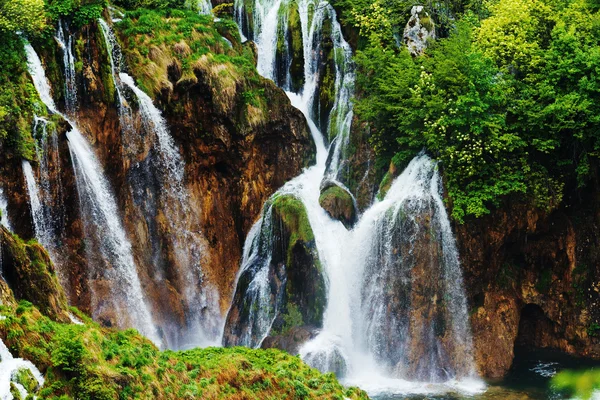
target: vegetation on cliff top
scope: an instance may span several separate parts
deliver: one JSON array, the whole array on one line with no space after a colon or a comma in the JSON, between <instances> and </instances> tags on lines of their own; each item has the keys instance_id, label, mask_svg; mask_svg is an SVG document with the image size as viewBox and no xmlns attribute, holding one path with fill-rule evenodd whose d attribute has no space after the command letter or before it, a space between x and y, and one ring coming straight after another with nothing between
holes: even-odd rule
<instances>
[{"instance_id":1,"label":"vegetation on cliff top","mask_svg":"<svg viewBox=\"0 0 600 400\"><path fill-rule=\"evenodd\" d=\"M164 91L171 92L174 85L185 87L198 83L200 79L208 84L215 104L223 113L229 113L236 109L239 103L243 104L242 116L252 126L256 126L265 120L267 107L262 81L255 67L255 56L250 45L242 45L236 24L230 19L224 18L215 22L211 16L200 15L194 11L178 9L156 10L138 9L126 13L126 17L116 25L124 44L123 49L132 73L141 88L152 97L157 97Z\"/></svg>"},{"instance_id":2,"label":"vegetation on cliff top","mask_svg":"<svg viewBox=\"0 0 600 400\"><path fill-rule=\"evenodd\" d=\"M501 0L493 2L441 2L430 6L440 39L430 44L423 57L410 57L405 45L398 48L396 39L401 36L413 2L404 0L366 2L362 0L342 0L334 2L342 11L342 19L360 29L361 37L356 58L359 68L357 79L360 95L355 108L359 118L370 123L372 130L371 142L378 156L378 166L383 170L393 160L400 169L424 146L443 163L453 218L462 222L466 216L482 216L509 195L524 199L534 206L549 210L559 205L566 190L584 186L593 175L600 148L600 85L596 77L600 62L597 44L600 37L600 16L597 2L582 0Z\"/></svg>"}]
</instances>

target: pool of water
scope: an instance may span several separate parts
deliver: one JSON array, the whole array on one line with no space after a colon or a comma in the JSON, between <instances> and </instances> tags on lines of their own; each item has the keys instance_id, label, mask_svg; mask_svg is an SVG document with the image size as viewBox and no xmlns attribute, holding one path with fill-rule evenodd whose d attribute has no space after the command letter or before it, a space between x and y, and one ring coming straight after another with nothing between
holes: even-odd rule
<instances>
[{"instance_id":1,"label":"pool of water","mask_svg":"<svg viewBox=\"0 0 600 400\"><path fill-rule=\"evenodd\" d=\"M496 381L487 381L485 390L478 393L460 391L450 386L444 393L442 388L431 385L431 392L425 383L422 388L414 388L411 395L409 390L402 393L394 393L390 389L372 393L371 397L376 400L396 400L400 399L421 400L464 400L468 399L481 400L555 400L571 399L566 395L553 390L550 383L551 378L557 373L565 369L578 370L595 369L600 368L600 362L596 361L569 356L559 352L544 350L529 351L522 349L515 349L515 360L509 373L504 379ZM418 391L421 394L413 394Z\"/></svg>"}]
</instances>

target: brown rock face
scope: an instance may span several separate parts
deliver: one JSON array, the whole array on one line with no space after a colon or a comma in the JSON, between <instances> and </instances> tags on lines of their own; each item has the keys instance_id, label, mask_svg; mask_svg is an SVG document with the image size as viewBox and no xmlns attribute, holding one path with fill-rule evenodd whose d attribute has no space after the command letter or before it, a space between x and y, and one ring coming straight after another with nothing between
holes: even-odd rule
<instances>
[{"instance_id":1,"label":"brown rock face","mask_svg":"<svg viewBox=\"0 0 600 400\"><path fill-rule=\"evenodd\" d=\"M564 207L548 215L517 204L510 204L482 219L468 222L455 228L461 256L467 290L471 305L471 321L477 363L481 374L488 377L499 377L505 374L512 364L514 345L522 345L531 348L552 348L572 354L600 358L600 342L593 328L599 317L598 307L600 284L598 280L600 260L597 249L600 244L597 228L600 214L595 206L598 192L595 188L578 207Z\"/></svg>"},{"instance_id":2,"label":"brown rock face","mask_svg":"<svg viewBox=\"0 0 600 400\"><path fill-rule=\"evenodd\" d=\"M25 299L37 306L44 314L57 321L69 322L67 300L55 274L54 267L46 251L38 243L25 243L17 236L12 234L5 228L0 225L0 264L2 276L0 288L0 298L10 302L10 294L4 284L4 280L12 289L17 300Z\"/></svg>"},{"instance_id":3,"label":"brown rock face","mask_svg":"<svg viewBox=\"0 0 600 400\"><path fill-rule=\"evenodd\" d=\"M327 182L322 186L319 202L322 208L333 218L342 222L347 229L351 229L356 222L357 218L356 208L351 194L339 186L332 182Z\"/></svg>"},{"instance_id":4,"label":"brown rock face","mask_svg":"<svg viewBox=\"0 0 600 400\"><path fill-rule=\"evenodd\" d=\"M314 156L314 149L304 117L290 103L285 93L268 80L261 80L258 88L235 86L228 88L227 100L212 86L214 78L197 71L197 82L178 80L177 71L171 71L170 91L166 90L154 102L163 112L171 134L185 164L184 188L189 198L189 215L182 217L187 229L200 240L202 253L200 263L202 283L213 291L206 296L216 299L218 311L224 314L229 304L246 234L260 213L263 204L273 192L309 164ZM107 51L100 28L93 23L74 33L79 64L76 73L78 105L74 119L96 153L116 198L120 216L132 246L138 274L159 327L185 326L188 310L182 299L187 282L179 266L180 257L169 238L178 235L170 230L169 217L160 209L164 185L152 170L156 139L143 130L137 103L132 102L134 135L123 134ZM49 178L55 182L60 181L63 188L65 219L61 241L65 256L58 268L68 287L70 302L92 315L97 301L109 296L110 283L90 273L88 247L83 239L84 226L79 209L79 201L72 163L64 130L59 133L60 170ZM0 160L2 185L8 198L10 219L17 232L28 239L34 236L27 194L19 160ZM58 104L62 108L62 55L54 42L36 46L45 66ZM260 90L268 101L268 108L258 113L245 103L243 93L250 89ZM110 313L104 313L96 318L108 325L116 325L119 317ZM132 93L126 93L129 102Z\"/></svg>"}]
</instances>

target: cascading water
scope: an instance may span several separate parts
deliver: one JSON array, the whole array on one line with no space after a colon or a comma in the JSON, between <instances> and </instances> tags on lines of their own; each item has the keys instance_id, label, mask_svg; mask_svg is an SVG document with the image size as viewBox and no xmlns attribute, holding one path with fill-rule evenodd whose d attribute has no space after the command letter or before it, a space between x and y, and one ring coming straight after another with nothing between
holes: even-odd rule
<instances>
[{"instance_id":1,"label":"cascading water","mask_svg":"<svg viewBox=\"0 0 600 400\"><path fill-rule=\"evenodd\" d=\"M199 12L201 14L209 15L212 11L212 5L210 0L190 0L191 2L195 1L196 3L196 8Z\"/></svg>"},{"instance_id":2,"label":"cascading water","mask_svg":"<svg viewBox=\"0 0 600 400\"><path fill-rule=\"evenodd\" d=\"M36 237L42 244L51 242L52 233L48 225L45 215L46 213L43 206L33 170L29 161L23 159L22 163L22 167L27 186L31 211L33 219Z\"/></svg>"},{"instance_id":3,"label":"cascading water","mask_svg":"<svg viewBox=\"0 0 600 400\"><path fill-rule=\"evenodd\" d=\"M319 204L321 181L333 181L339 186L345 172L346 152L350 137L354 80L351 49L344 40L333 9L327 2L310 0L255 0L251 7L253 14L247 12L247 1L236 0L234 13L243 35L255 41L258 48L258 67L260 74L273 80L286 90L293 104L305 114L317 147L317 163L279 190L276 196L288 194L301 200L306 209L319 257L328 281L328 302L321 332L299 350L303 359L323 371L334 371L351 383L359 383L373 393L433 390L428 382L444 382L444 388L477 378L473 366L470 330L458 255L440 192L440 180L435 163L425 155L419 155L395 182L384 200L376 203L364 213L356 227L350 232L340 222L332 220ZM228 335L225 344L258 347L269 333L278 304L273 291L274 283L267 280L273 248L270 208L266 206L263 214L248 236L237 288L246 288L244 293L237 293L233 301L241 301L249 314L249 322L240 328L233 340ZM296 7L302 32L304 73L301 89L296 93L291 92L297 85L292 74L279 71L290 68L294 55L290 45L278 45L278 34L288 31L291 18L281 15ZM322 34L324 23L330 26L335 80L334 104L328 113L324 113L321 97L325 59ZM328 152L325 146L327 140L332 141ZM326 139L319 129L327 129ZM478 383L470 388L482 389Z\"/></svg>"},{"instance_id":4,"label":"cascading water","mask_svg":"<svg viewBox=\"0 0 600 400\"><path fill-rule=\"evenodd\" d=\"M4 194L4 190L0 187L0 224L10 230L12 230L11 227L8 217L8 203L6 198Z\"/></svg>"},{"instance_id":5,"label":"cascading water","mask_svg":"<svg viewBox=\"0 0 600 400\"><path fill-rule=\"evenodd\" d=\"M33 134L36 139L36 153L38 162L37 175L29 161L23 159L22 166L29 196L31 212L34 224L36 238L48 251L54 263L59 265L60 261L61 234L64 221L64 210L62 198L62 190L60 178L60 164L57 133L53 126L49 129L47 119L35 116L34 121ZM65 277L61 275L61 281L66 281ZM55 179L50 177L55 175Z\"/></svg>"},{"instance_id":6,"label":"cascading water","mask_svg":"<svg viewBox=\"0 0 600 400\"><path fill-rule=\"evenodd\" d=\"M58 112L51 95L51 89L38 55L30 44L25 45L30 74L41 99L50 111L60 115L71 124L71 129L67 134L70 154L74 169L82 219L84 224L86 249L89 255L90 277L100 288L109 288L109 292L92 296L94 315L101 315L104 310L116 311L118 326L134 326L156 343L162 342L153 323L150 311L145 301L129 242L120 220L116 201L103 174L102 169L93 152L73 121Z\"/></svg>"},{"instance_id":7,"label":"cascading water","mask_svg":"<svg viewBox=\"0 0 600 400\"><path fill-rule=\"evenodd\" d=\"M17 382L15 378L17 373L22 370L28 370L37 382L39 388L44 385L44 378L38 369L29 361L19 358L14 358L2 340L0 338L0 400L10 400L14 398L11 392L11 384L14 385L23 399L28 398L28 393L24 386Z\"/></svg>"},{"instance_id":8,"label":"cascading water","mask_svg":"<svg viewBox=\"0 0 600 400\"><path fill-rule=\"evenodd\" d=\"M174 256L172 260L167 260L167 254L160 253L161 246L153 245L159 252L153 256L154 272L158 280L164 280L165 269L170 262L170 271L176 271L180 283L181 297L186 307L186 327L164 327L163 330L174 330L179 332L167 335L168 347L177 348L213 344L220 336L222 323L218 303L218 292L204 282L200 261L203 245L202 234L193 230L200 224L199 217L191 210L189 194L184 184L184 163L160 111L154 105L151 98L137 87L133 78L120 70L122 55L117 39L105 20L99 20L110 55L113 78L117 91L123 139L126 153L134 155L130 183L134 201L144 208L143 215L152 218L157 212L164 213L166 227L162 230L167 237ZM142 123L138 133L133 127L133 112L125 97L132 95L139 108L138 112ZM154 227L151 234L157 242L161 236L155 223L148 221L148 225ZM144 154L148 142L152 148L143 161L139 162L139 154ZM156 192L151 202L146 194L150 192ZM144 138L145 143L140 143L140 138Z\"/></svg>"},{"instance_id":9,"label":"cascading water","mask_svg":"<svg viewBox=\"0 0 600 400\"><path fill-rule=\"evenodd\" d=\"M65 85L64 89L65 101L65 106L67 114L71 115L75 112L77 104L77 87L76 83L75 58L73 54L73 36L70 34L66 37L64 33L69 31L65 21L59 20L56 39L60 46L63 53L63 57Z\"/></svg>"}]
</instances>

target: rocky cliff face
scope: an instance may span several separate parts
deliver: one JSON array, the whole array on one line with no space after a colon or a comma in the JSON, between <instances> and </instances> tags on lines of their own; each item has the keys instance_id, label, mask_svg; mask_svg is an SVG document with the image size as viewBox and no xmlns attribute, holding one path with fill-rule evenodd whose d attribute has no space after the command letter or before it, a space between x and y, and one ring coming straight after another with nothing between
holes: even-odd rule
<instances>
[{"instance_id":1,"label":"rocky cliff face","mask_svg":"<svg viewBox=\"0 0 600 400\"><path fill-rule=\"evenodd\" d=\"M479 369L484 376L495 377L504 375L512 364L515 344L533 348L552 348L576 355L600 358L600 345L598 324L600 295L598 246L600 241L597 231L600 215L597 208L598 192L596 187L587 189L588 193L548 215L519 204L508 204L484 218L455 226L471 308L471 321Z\"/></svg>"},{"instance_id":2,"label":"rocky cliff face","mask_svg":"<svg viewBox=\"0 0 600 400\"><path fill-rule=\"evenodd\" d=\"M267 80L241 84L234 82L225 88L214 80L219 76L199 67L195 69L193 79L181 79L181 72L165 64L166 80L160 93L152 93L168 124L176 145L185 162L184 186L190 197L191 210L187 228L202 237L202 279L217 291L218 309L224 313L229 304L245 237L267 198L311 161L315 152L304 118L289 102L283 91ZM186 310L181 300L185 280L176 268L177 255L167 240L168 224L165 214L148 212L163 190L156 176L144 175L153 158L151 138L143 134L139 105L132 102L134 126L139 134L131 140L123 132L106 44L98 25L92 24L71 32L74 36L76 64L77 107L72 116L94 148L115 193L122 219L133 246L139 276L160 325L185 325ZM58 268L72 303L92 315L91 290L98 299L109 294L108 284L90 275L81 219L79 215L78 195L65 133L70 127L59 126L58 140L62 167L49 178L62 184L65 218L62 241L64 258ZM8 196L10 218L18 234L29 239L35 235L19 160L4 159L0 163L2 184ZM59 108L64 106L62 52L54 41L34 44L42 58ZM261 92L269 105L258 110L252 109L244 95L250 91ZM96 317L106 325L117 325L117 316L108 313ZM141 194L132 189L141 179L148 183ZM239 41L232 44L241 51Z\"/></svg>"}]
</instances>

